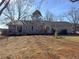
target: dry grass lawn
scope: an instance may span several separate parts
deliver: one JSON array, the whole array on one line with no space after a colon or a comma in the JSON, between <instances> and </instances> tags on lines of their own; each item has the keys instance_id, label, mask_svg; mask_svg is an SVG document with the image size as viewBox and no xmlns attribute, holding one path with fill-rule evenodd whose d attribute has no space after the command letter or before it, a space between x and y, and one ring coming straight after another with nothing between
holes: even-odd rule
<instances>
[{"instance_id":1,"label":"dry grass lawn","mask_svg":"<svg viewBox=\"0 0 79 59\"><path fill-rule=\"evenodd\" d=\"M0 59L79 59L79 36L66 36L58 37L58 39L57 39L52 36L46 36L42 35L36 36L38 35L34 35L32 36L23 36L9 37L4 37L0 36Z\"/></svg>"}]
</instances>

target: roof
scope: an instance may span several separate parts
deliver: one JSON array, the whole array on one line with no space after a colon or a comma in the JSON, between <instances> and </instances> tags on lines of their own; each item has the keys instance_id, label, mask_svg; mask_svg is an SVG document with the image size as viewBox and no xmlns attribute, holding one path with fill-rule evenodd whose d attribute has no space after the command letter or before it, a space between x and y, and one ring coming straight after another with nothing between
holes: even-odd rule
<instances>
[{"instance_id":1,"label":"roof","mask_svg":"<svg viewBox=\"0 0 79 59\"><path fill-rule=\"evenodd\" d=\"M33 13L33 17L34 16L38 14L41 16L42 16L41 12L39 10L35 10Z\"/></svg>"},{"instance_id":2,"label":"roof","mask_svg":"<svg viewBox=\"0 0 79 59\"><path fill-rule=\"evenodd\" d=\"M0 29L8 29L8 26L4 24L1 24L0 27Z\"/></svg>"},{"instance_id":3,"label":"roof","mask_svg":"<svg viewBox=\"0 0 79 59\"><path fill-rule=\"evenodd\" d=\"M54 24L61 25L71 25L71 23L67 22L56 22L44 21L35 21L23 20L14 20L16 21L9 22L8 25L21 25L34 24L43 24L54 25Z\"/></svg>"},{"instance_id":4,"label":"roof","mask_svg":"<svg viewBox=\"0 0 79 59\"><path fill-rule=\"evenodd\" d=\"M18 20L15 20L10 22L6 25L23 25L22 21Z\"/></svg>"}]
</instances>

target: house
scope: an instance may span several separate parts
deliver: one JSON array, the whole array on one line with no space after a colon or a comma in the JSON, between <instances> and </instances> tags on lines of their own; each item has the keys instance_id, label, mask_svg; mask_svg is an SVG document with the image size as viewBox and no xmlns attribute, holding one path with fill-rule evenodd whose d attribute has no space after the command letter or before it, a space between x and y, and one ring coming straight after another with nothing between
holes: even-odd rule
<instances>
[{"instance_id":1,"label":"house","mask_svg":"<svg viewBox=\"0 0 79 59\"><path fill-rule=\"evenodd\" d=\"M1 28L0 30L0 36L1 34Z\"/></svg>"},{"instance_id":2,"label":"house","mask_svg":"<svg viewBox=\"0 0 79 59\"><path fill-rule=\"evenodd\" d=\"M44 21L42 20L42 16L39 10L36 10L32 15L32 20L15 20L11 22L10 22L7 24L9 28L8 27L8 31L7 34L12 35L22 35L35 34L54 34L55 30L56 31L59 33L63 32L64 33L72 33L73 31L73 27L71 23L67 22L58 22ZM79 32L79 27L78 30Z\"/></svg>"}]
</instances>

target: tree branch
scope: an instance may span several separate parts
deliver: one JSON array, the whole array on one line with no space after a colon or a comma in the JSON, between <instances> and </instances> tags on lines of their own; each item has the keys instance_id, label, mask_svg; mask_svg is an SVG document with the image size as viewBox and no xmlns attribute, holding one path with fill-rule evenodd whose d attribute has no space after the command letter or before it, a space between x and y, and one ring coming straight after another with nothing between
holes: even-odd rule
<instances>
[{"instance_id":1,"label":"tree branch","mask_svg":"<svg viewBox=\"0 0 79 59\"><path fill-rule=\"evenodd\" d=\"M0 3L0 7L5 1L6 0L1 0L3 1Z\"/></svg>"},{"instance_id":2,"label":"tree branch","mask_svg":"<svg viewBox=\"0 0 79 59\"><path fill-rule=\"evenodd\" d=\"M8 1L5 5L0 11L0 15L1 15L3 11L7 6L9 4L10 0L8 0ZM4 3L4 2L5 1L1 2Z\"/></svg>"}]
</instances>

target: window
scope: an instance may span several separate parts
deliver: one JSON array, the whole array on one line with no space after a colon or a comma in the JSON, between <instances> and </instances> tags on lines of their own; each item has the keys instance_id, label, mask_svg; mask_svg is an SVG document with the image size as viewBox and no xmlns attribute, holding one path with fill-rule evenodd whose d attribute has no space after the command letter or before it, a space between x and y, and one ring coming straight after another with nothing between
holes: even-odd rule
<instances>
[{"instance_id":1,"label":"window","mask_svg":"<svg viewBox=\"0 0 79 59\"><path fill-rule=\"evenodd\" d=\"M27 27L26 25L26 29L27 31Z\"/></svg>"},{"instance_id":2,"label":"window","mask_svg":"<svg viewBox=\"0 0 79 59\"><path fill-rule=\"evenodd\" d=\"M33 30L33 25L32 27L32 32Z\"/></svg>"},{"instance_id":3,"label":"window","mask_svg":"<svg viewBox=\"0 0 79 59\"><path fill-rule=\"evenodd\" d=\"M18 26L18 32L22 32L22 26Z\"/></svg>"}]
</instances>

